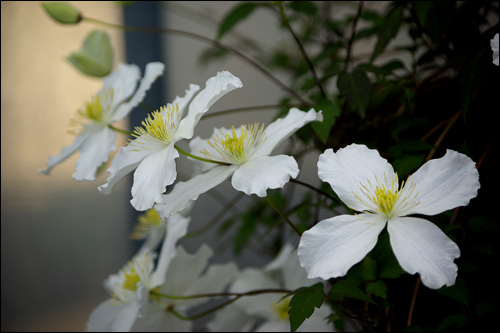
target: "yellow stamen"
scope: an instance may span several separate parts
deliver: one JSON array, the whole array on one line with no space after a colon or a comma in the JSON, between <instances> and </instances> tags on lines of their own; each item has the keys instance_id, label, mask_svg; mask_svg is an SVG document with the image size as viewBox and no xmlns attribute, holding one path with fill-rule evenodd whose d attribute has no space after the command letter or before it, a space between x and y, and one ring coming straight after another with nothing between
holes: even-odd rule
<instances>
[{"instance_id":1,"label":"yellow stamen","mask_svg":"<svg viewBox=\"0 0 500 333\"><path fill-rule=\"evenodd\" d=\"M238 135L233 125L232 130L230 134L227 134L220 131L221 137L217 134L212 140L207 142L209 146L216 150L216 151L225 162L236 164L241 164L247 161L248 158L253 149L263 143L266 139L263 124L260 128L258 123L247 125L242 125L240 135ZM214 160L214 157L205 149L199 151L209 159Z\"/></svg>"},{"instance_id":2,"label":"yellow stamen","mask_svg":"<svg viewBox=\"0 0 500 333\"><path fill-rule=\"evenodd\" d=\"M289 317L288 313L290 306L289 307L290 299L291 298L285 298L278 303L278 302L272 302L271 305L276 316L279 320L284 320L288 318Z\"/></svg>"},{"instance_id":3,"label":"yellow stamen","mask_svg":"<svg viewBox=\"0 0 500 333\"><path fill-rule=\"evenodd\" d=\"M86 102L84 107L79 109L75 117L70 121L70 125L75 126L86 126L84 125L99 123L107 125L109 119L111 103L113 99L113 89L109 89L101 93L96 95L92 97L90 101ZM78 134L73 132L72 132L74 134Z\"/></svg>"},{"instance_id":4,"label":"yellow stamen","mask_svg":"<svg viewBox=\"0 0 500 333\"><path fill-rule=\"evenodd\" d=\"M146 118L142 123L143 128L141 127L136 127L133 136L138 137L142 136L143 139L150 142L160 142L166 145L170 144L173 138L179 119L179 109L177 103L171 104L170 103L163 107L160 107L160 111L155 111ZM128 142L130 144L135 143L144 144L136 140Z\"/></svg>"},{"instance_id":5,"label":"yellow stamen","mask_svg":"<svg viewBox=\"0 0 500 333\"><path fill-rule=\"evenodd\" d=\"M143 214L138 217L138 224L135 225L132 233L130 236L131 239L140 240L146 238L154 229L163 224L163 222L161 218L157 212L156 209L152 208L147 211Z\"/></svg>"}]
</instances>

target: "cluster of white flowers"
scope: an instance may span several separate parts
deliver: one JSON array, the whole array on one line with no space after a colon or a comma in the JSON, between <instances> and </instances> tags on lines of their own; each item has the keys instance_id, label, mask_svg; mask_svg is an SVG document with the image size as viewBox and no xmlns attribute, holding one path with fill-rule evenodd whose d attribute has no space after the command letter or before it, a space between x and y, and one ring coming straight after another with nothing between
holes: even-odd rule
<instances>
[{"instance_id":1,"label":"cluster of white flowers","mask_svg":"<svg viewBox=\"0 0 500 333\"><path fill-rule=\"evenodd\" d=\"M410 274L419 273L425 286L433 289L453 285L457 276L457 267L453 261L461 255L458 246L434 224L413 214L434 215L453 208L466 205L475 197L480 186L474 162L465 155L449 150L444 157L428 162L401 184L391 165L376 152L362 145L353 144L337 151L328 148L319 158L318 173L321 180L328 182L340 199L359 214L335 216L322 221L302 234L297 252L291 244L285 245L275 259L262 269L250 268L240 271L234 263L207 266L213 251L205 244L192 256L176 243L186 235L190 219L190 203L231 176L232 187L249 195L267 196L266 190L281 188L300 172L294 157L283 155L269 156L277 146L306 124L323 120L322 112L311 109L306 112L293 107L285 117L265 126L257 123L238 127L215 129L209 139L193 138L195 125L214 103L228 92L243 86L239 78L225 71L209 79L203 90L192 83L184 95L149 115L133 133L135 137L113 158L106 183L98 188L101 193L110 194L114 186L130 172L134 172L131 205L139 211L148 211L133 235L146 241L134 258L117 273L107 278L105 286L112 297L94 309L88 323L88 331L190 331L192 323L186 320L187 310L206 301L208 297L187 297L211 293L222 293L227 287L231 293L244 293L257 289L279 289L294 290L324 280L344 276L351 267L362 260L374 247L380 234L386 225L393 251L401 267ZM60 154L49 158L46 169L39 171L48 174L53 167L80 149L80 156L73 177L77 180L95 180L97 170L115 148L115 130L111 124L125 117L144 99L146 92L165 69L162 63L149 63L139 84L140 72L137 66L121 64L118 70L103 79L104 87L78 112L76 120L82 127L72 145L63 148ZM290 297L282 298L283 294L264 294L239 298L218 312L208 326L212 331L289 331L288 313ZM203 171L185 182L175 182L177 177L175 159L183 152L175 144L182 139L189 139L190 155ZM332 311L325 304L300 327L304 330L327 331L333 327L325 319ZM173 190L166 194L166 186L174 184ZM158 256L153 251L161 244Z\"/></svg>"}]
</instances>

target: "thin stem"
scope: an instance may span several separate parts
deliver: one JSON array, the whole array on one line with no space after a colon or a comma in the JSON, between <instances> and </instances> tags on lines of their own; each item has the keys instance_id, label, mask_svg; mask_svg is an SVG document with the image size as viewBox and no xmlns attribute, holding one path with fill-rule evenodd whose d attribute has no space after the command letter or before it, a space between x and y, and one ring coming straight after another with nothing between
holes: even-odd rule
<instances>
[{"instance_id":1,"label":"thin stem","mask_svg":"<svg viewBox=\"0 0 500 333\"><path fill-rule=\"evenodd\" d=\"M411 326L413 313L417 296L419 288L421 282L421 278L420 275L419 275L417 280L415 286L411 302L409 311L407 323L407 327Z\"/></svg>"},{"instance_id":2,"label":"thin stem","mask_svg":"<svg viewBox=\"0 0 500 333\"><path fill-rule=\"evenodd\" d=\"M334 201L337 201L337 199L328 193L311 185L304 182L300 181L296 179L290 179L290 182L293 182L309 188L321 194Z\"/></svg>"},{"instance_id":3,"label":"thin stem","mask_svg":"<svg viewBox=\"0 0 500 333\"><path fill-rule=\"evenodd\" d=\"M232 164L216 161L212 160L203 158L198 156L193 155L185 151L178 147L179 146L174 145L174 148L181 153L187 156L200 161L217 164L228 166Z\"/></svg>"},{"instance_id":4,"label":"thin stem","mask_svg":"<svg viewBox=\"0 0 500 333\"><path fill-rule=\"evenodd\" d=\"M322 96L326 98L326 94L320 81L317 75L313 65L304 48L301 42L297 36L294 32L290 25L286 15L281 1L276 3L277 4L279 8L285 24L288 29L292 35L298 45L301 52L319 88L322 95Z\"/></svg>"},{"instance_id":5,"label":"thin stem","mask_svg":"<svg viewBox=\"0 0 500 333\"><path fill-rule=\"evenodd\" d=\"M299 236L302 236L302 232L299 230L277 206L269 197L270 196L267 196L265 197L268 202L285 220Z\"/></svg>"},{"instance_id":6,"label":"thin stem","mask_svg":"<svg viewBox=\"0 0 500 333\"><path fill-rule=\"evenodd\" d=\"M216 40L193 33L185 31L173 29L159 28L133 27L108 23L98 20L84 17L81 21L86 21L92 23L112 28L122 29L126 31L170 34L183 36L198 40L212 44L217 47L225 50L240 58L254 67L281 88L305 104L310 104L293 90L287 86L256 62L240 52Z\"/></svg>"},{"instance_id":7,"label":"thin stem","mask_svg":"<svg viewBox=\"0 0 500 333\"><path fill-rule=\"evenodd\" d=\"M462 112L462 110L459 110L456 114L451 117L447 125L443 131L434 144L436 147L440 145L442 141L445 137ZM425 159L424 162L426 162L430 160L436 151L436 148L432 148L429 153Z\"/></svg>"},{"instance_id":8,"label":"thin stem","mask_svg":"<svg viewBox=\"0 0 500 333\"><path fill-rule=\"evenodd\" d=\"M127 135L132 136L134 132L123 130L119 129L115 127L110 124L109 123L108 127L113 130L122 134L123 134Z\"/></svg>"},{"instance_id":9,"label":"thin stem","mask_svg":"<svg viewBox=\"0 0 500 333\"><path fill-rule=\"evenodd\" d=\"M215 112L208 114L204 114L202 118L199 119L201 120L206 119L215 116L225 115L226 114L238 112L247 111L262 110L275 108L282 107L301 107L304 105L300 104L277 104L273 105L269 105L257 106L249 107L235 108L221 111Z\"/></svg>"},{"instance_id":10,"label":"thin stem","mask_svg":"<svg viewBox=\"0 0 500 333\"><path fill-rule=\"evenodd\" d=\"M347 49L347 54L345 62L345 70L349 69L348 68L348 66L351 56L352 50L352 46L354 39L356 30L357 22L361 14L364 2L365 1L360 1L358 5L358 10L356 15L353 20L352 25L351 32L351 36L348 42Z\"/></svg>"}]
</instances>

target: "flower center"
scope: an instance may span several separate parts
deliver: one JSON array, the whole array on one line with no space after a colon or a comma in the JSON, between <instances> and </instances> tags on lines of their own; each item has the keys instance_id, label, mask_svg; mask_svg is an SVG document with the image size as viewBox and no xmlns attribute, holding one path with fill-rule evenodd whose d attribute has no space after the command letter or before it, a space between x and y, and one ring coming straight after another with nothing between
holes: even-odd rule
<instances>
[{"instance_id":1,"label":"flower center","mask_svg":"<svg viewBox=\"0 0 500 333\"><path fill-rule=\"evenodd\" d=\"M136 127L133 135L137 138L141 136L147 141L152 142L159 142L168 145L171 143L176 131L176 128L179 121L179 109L177 103L171 104L170 103L163 107L160 107L160 111L155 111L146 118L142 123L143 128L141 127ZM131 144L135 142L140 144L144 144L135 140L128 143Z\"/></svg>"},{"instance_id":2,"label":"flower center","mask_svg":"<svg viewBox=\"0 0 500 333\"><path fill-rule=\"evenodd\" d=\"M221 136L217 135L212 138L213 142L209 140L208 145L216 151L225 162L236 164L242 164L247 161L253 150L266 140L263 124L260 128L258 123L247 125L242 125L240 134L238 134L233 126L230 134L227 134L220 131ZM218 158L205 149L199 151L208 159L217 160Z\"/></svg>"},{"instance_id":3,"label":"flower center","mask_svg":"<svg viewBox=\"0 0 500 333\"><path fill-rule=\"evenodd\" d=\"M385 174L382 182L380 182L375 175L376 186L372 186L371 182L367 179L367 185L360 182L359 194L353 191L354 196L366 207L368 212L380 214L389 219L394 217L403 215L404 211L414 207L420 203L415 200L418 195L418 192L414 192L416 186L412 181L408 187L409 177L405 186L404 180L399 187L398 174L394 174L389 185Z\"/></svg>"},{"instance_id":4,"label":"flower center","mask_svg":"<svg viewBox=\"0 0 500 333\"><path fill-rule=\"evenodd\" d=\"M157 228L162 227L166 225L162 220L158 213L157 213L156 209L152 208L147 211L143 214L138 217L138 224L136 224L132 233L130 236L131 239L139 240L144 239L154 232Z\"/></svg>"},{"instance_id":5,"label":"flower center","mask_svg":"<svg viewBox=\"0 0 500 333\"><path fill-rule=\"evenodd\" d=\"M102 124L107 125L109 119L110 113L110 109L112 104L113 96L113 89L108 89L92 97L90 101L86 102L85 103L84 107L79 109L74 119L72 119L70 124L74 126L82 126L99 123Z\"/></svg>"},{"instance_id":6,"label":"flower center","mask_svg":"<svg viewBox=\"0 0 500 333\"><path fill-rule=\"evenodd\" d=\"M278 302L272 302L271 305L276 318L280 320L283 320L288 319L289 315L288 313L290 306L289 307L290 299L291 298L286 298Z\"/></svg>"},{"instance_id":7,"label":"flower center","mask_svg":"<svg viewBox=\"0 0 500 333\"><path fill-rule=\"evenodd\" d=\"M112 291L111 296L117 300L124 304L129 303L136 299L137 283L142 282L146 288L150 289L150 276L153 269L153 257L148 253L146 252L135 257L125 265L123 267L117 275L112 275L110 278Z\"/></svg>"}]
</instances>

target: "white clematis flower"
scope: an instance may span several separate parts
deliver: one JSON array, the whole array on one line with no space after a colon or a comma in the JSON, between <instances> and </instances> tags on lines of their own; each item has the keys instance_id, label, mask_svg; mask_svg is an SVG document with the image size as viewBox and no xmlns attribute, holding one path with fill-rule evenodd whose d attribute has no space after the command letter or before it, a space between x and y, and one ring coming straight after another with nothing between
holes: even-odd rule
<instances>
[{"instance_id":1,"label":"white clematis flower","mask_svg":"<svg viewBox=\"0 0 500 333\"><path fill-rule=\"evenodd\" d=\"M254 194L265 198L267 189L281 188L289 181L290 177L295 178L299 171L297 163L293 157L284 155L269 156L273 149L300 128L310 122L324 120L321 111L317 112L313 109L305 112L293 107L286 117L279 119L272 123L264 130L264 126L256 124L229 129L222 128L214 130L212 137L206 141L196 136L190 143L192 153L217 162L228 163L224 165L202 162L202 170L206 172L196 176L185 182L178 182L170 193L163 196L163 203L154 206L162 218L166 218L184 208L192 200L196 200L198 196L216 186L232 175L232 185L236 190L244 192L248 195Z\"/></svg>"},{"instance_id":2,"label":"white clematis flower","mask_svg":"<svg viewBox=\"0 0 500 333\"><path fill-rule=\"evenodd\" d=\"M91 181L95 180L97 169L108 160L110 152L116 149L114 142L117 134L107 126L126 117L144 98L147 92L158 77L163 74L165 66L161 63L156 62L147 64L144 76L136 90L137 83L141 76L139 66L121 63L118 70L103 78L104 87L98 91L91 101L86 103L84 108L78 111L74 123L82 127L71 146L63 147L59 155L49 157L46 169L40 169L39 173L48 174L55 165L65 160L80 149L80 156L76 164L76 170L72 177L79 181L86 180Z\"/></svg>"},{"instance_id":3,"label":"white clematis flower","mask_svg":"<svg viewBox=\"0 0 500 333\"><path fill-rule=\"evenodd\" d=\"M283 299L284 293L265 293L247 297L243 297L217 312L213 320L207 326L211 332L241 332L245 331L266 332L290 332L290 325L288 313L292 295ZM306 271L301 267L296 253L292 244L285 244L274 260L261 269L247 268L241 272L228 289L232 292L243 293L254 290L263 289L277 289L284 288L290 290L294 290L301 287L311 286L322 281L318 279L308 279ZM328 306L324 305L319 309L315 309L314 313L298 328L296 332L334 332L333 325L326 319L331 313ZM261 322L256 326L254 324Z\"/></svg>"},{"instance_id":4,"label":"white clematis flower","mask_svg":"<svg viewBox=\"0 0 500 333\"><path fill-rule=\"evenodd\" d=\"M475 197L480 186L479 175L474 163L469 157L448 149L444 157L427 162L404 182L400 186L397 175L390 164L375 150L371 150L363 145L352 144L334 153L332 149L328 149L319 157L318 172L320 178L328 183L344 203L354 210L364 212L357 215L342 215L323 220L302 235L299 246L298 253L301 264L307 271L309 278L319 277L326 279L345 275L352 266L362 260L373 248L377 242L378 236L387 224L392 249L401 267L410 274L419 273L424 285L433 289L454 285L457 274L457 267L454 263L454 259L460 257L460 249L436 225L422 218L407 216L413 214L435 215L458 206L465 206Z\"/></svg>"},{"instance_id":5,"label":"white clematis flower","mask_svg":"<svg viewBox=\"0 0 500 333\"><path fill-rule=\"evenodd\" d=\"M493 52L493 63L498 66L499 66L499 35L498 32L490 42L491 47Z\"/></svg>"},{"instance_id":6,"label":"white clematis flower","mask_svg":"<svg viewBox=\"0 0 500 333\"><path fill-rule=\"evenodd\" d=\"M110 276L105 285L113 297L99 305L92 313L87 324L87 331L143 331L148 332L162 331L179 332L191 331L192 323L178 318L168 309L172 309L185 316L187 309L207 301L207 298L180 299L159 297L153 293L175 296L186 296L212 292L221 292L237 273L237 268L234 263L211 265L205 273L201 274L205 269L212 254L212 250L203 244L195 255L188 255L182 247L175 247L175 242L187 232L187 219L178 223L170 223L174 229L169 228L170 238L166 239L161 252L156 269L154 269L153 258L150 252L144 252L138 255L116 275Z\"/></svg>"},{"instance_id":7,"label":"white clematis flower","mask_svg":"<svg viewBox=\"0 0 500 333\"><path fill-rule=\"evenodd\" d=\"M174 182L177 177L175 159L180 155L174 147L176 142L183 139L192 139L194 128L203 114L220 98L232 90L242 87L241 80L225 70L206 81L206 87L189 102L195 93L199 90L199 86L191 84L184 97L176 97L174 101L148 117L142 124L144 128L137 127L135 133L136 139L130 142L127 147L123 147L115 157L110 168L107 183L99 187L102 194L110 194L113 188L122 178L135 169L131 203L134 208L140 211L148 210L156 203L162 202L162 194L166 189L166 187ZM182 117L189 103L189 110L186 116Z\"/></svg>"}]
</instances>

